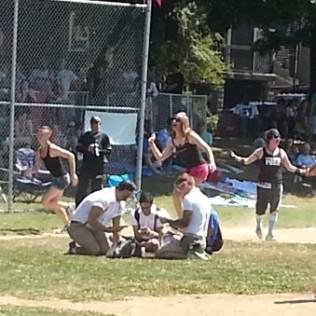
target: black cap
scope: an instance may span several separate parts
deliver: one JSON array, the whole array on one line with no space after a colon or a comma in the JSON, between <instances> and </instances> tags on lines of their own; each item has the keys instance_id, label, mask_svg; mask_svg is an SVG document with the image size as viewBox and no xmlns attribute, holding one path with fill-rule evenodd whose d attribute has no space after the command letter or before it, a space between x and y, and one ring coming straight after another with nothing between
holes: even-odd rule
<instances>
[{"instance_id":1,"label":"black cap","mask_svg":"<svg viewBox=\"0 0 316 316\"><path fill-rule=\"evenodd\" d=\"M281 137L279 132L276 128L272 128L272 129L267 130L265 134L265 139L268 140L272 139L273 138L279 138Z\"/></svg>"},{"instance_id":2,"label":"black cap","mask_svg":"<svg viewBox=\"0 0 316 316\"><path fill-rule=\"evenodd\" d=\"M100 123L101 122L101 118L98 116L92 116L90 120L90 123Z\"/></svg>"}]
</instances>

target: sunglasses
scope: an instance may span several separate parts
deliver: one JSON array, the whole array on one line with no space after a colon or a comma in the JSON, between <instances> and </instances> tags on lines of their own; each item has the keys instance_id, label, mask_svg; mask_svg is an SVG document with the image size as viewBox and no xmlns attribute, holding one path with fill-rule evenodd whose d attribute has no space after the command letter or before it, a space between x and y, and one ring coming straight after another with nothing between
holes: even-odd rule
<instances>
[{"instance_id":1,"label":"sunglasses","mask_svg":"<svg viewBox=\"0 0 316 316\"><path fill-rule=\"evenodd\" d=\"M172 120L173 121L177 122L181 122L181 119L178 117L173 117Z\"/></svg>"},{"instance_id":2,"label":"sunglasses","mask_svg":"<svg viewBox=\"0 0 316 316\"><path fill-rule=\"evenodd\" d=\"M280 139L280 136L273 135L268 138L270 139Z\"/></svg>"}]
</instances>

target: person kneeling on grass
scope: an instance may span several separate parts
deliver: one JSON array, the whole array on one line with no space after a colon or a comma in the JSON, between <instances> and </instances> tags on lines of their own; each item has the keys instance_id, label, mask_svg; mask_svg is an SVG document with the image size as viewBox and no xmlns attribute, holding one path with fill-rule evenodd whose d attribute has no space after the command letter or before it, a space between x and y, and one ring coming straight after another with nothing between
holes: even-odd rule
<instances>
[{"instance_id":1,"label":"person kneeling on grass","mask_svg":"<svg viewBox=\"0 0 316 316\"><path fill-rule=\"evenodd\" d=\"M83 200L75 210L71 218L71 222L68 231L69 235L73 241L69 243L69 247L68 254L93 255L105 255L109 247L109 243L105 233L113 233L113 242L118 242L120 238L119 232L127 226L120 226L120 222L121 216L125 209L125 201L132 196L136 188L135 184L130 181L121 181L117 187L105 188L90 194ZM112 220L113 227L105 226Z\"/></svg>"},{"instance_id":2,"label":"person kneeling on grass","mask_svg":"<svg viewBox=\"0 0 316 316\"><path fill-rule=\"evenodd\" d=\"M149 192L143 192L140 197L139 203L140 207L135 210L131 215L130 222L133 228L134 236L135 240L140 244L140 246L145 248L146 252L153 252L157 251L160 246L160 241L162 234L163 225L159 219L159 215L166 214L165 210L158 208L154 203L153 205L154 200L153 195Z\"/></svg>"},{"instance_id":3,"label":"person kneeling on grass","mask_svg":"<svg viewBox=\"0 0 316 316\"><path fill-rule=\"evenodd\" d=\"M182 217L175 220L163 217L159 217L161 224L168 223L172 228L183 231L183 237L179 240L175 239L161 247L155 254L155 257L161 259L186 259L191 257L191 253L193 258L206 259L208 258L205 252L207 232L211 206L210 202L207 196L203 194L199 188L195 186L195 182L193 177L186 173L178 177L175 183L175 189L184 196Z\"/></svg>"}]
</instances>

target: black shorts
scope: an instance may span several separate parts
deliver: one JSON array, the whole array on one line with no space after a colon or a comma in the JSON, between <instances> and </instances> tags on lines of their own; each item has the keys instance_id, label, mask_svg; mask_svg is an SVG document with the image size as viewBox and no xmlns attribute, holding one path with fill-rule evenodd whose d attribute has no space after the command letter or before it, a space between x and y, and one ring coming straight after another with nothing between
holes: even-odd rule
<instances>
[{"instance_id":1,"label":"black shorts","mask_svg":"<svg viewBox=\"0 0 316 316\"><path fill-rule=\"evenodd\" d=\"M260 187L257 183L257 193L256 210L256 214L259 215L264 215L268 207L268 203L270 206L270 214L278 210L279 204L280 203L283 191L283 185L281 184L273 184L272 183L271 188L266 188Z\"/></svg>"},{"instance_id":2,"label":"black shorts","mask_svg":"<svg viewBox=\"0 0 316 316\"><path fill-rule=\"evenodd\" d=\"M69 174L65 174L65 175L58 177L54 177L52 178L52 182L51 186L56 188L60 190L65 190L70 184L70 178Z\"/></svg>"}]
</instances>

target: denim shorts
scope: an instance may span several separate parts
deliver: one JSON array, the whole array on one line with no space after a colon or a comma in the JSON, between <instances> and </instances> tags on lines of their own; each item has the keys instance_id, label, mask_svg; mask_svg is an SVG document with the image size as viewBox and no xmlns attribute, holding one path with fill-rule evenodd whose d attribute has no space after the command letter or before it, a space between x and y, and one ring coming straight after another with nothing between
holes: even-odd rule
<instances>
[{"instance_id":1,"label":"denim shorts","mask_svg":"<svg viewBox=\"0 0 316 316\"><path fill-rule=\"evenodd\" d=\"M52 178L52 182L51 186L56 188L60 190L64 190L65 189L70 185L70 177L68 173L64 175L59 177L54 177Z\"/></svg>"}]
</instances>

